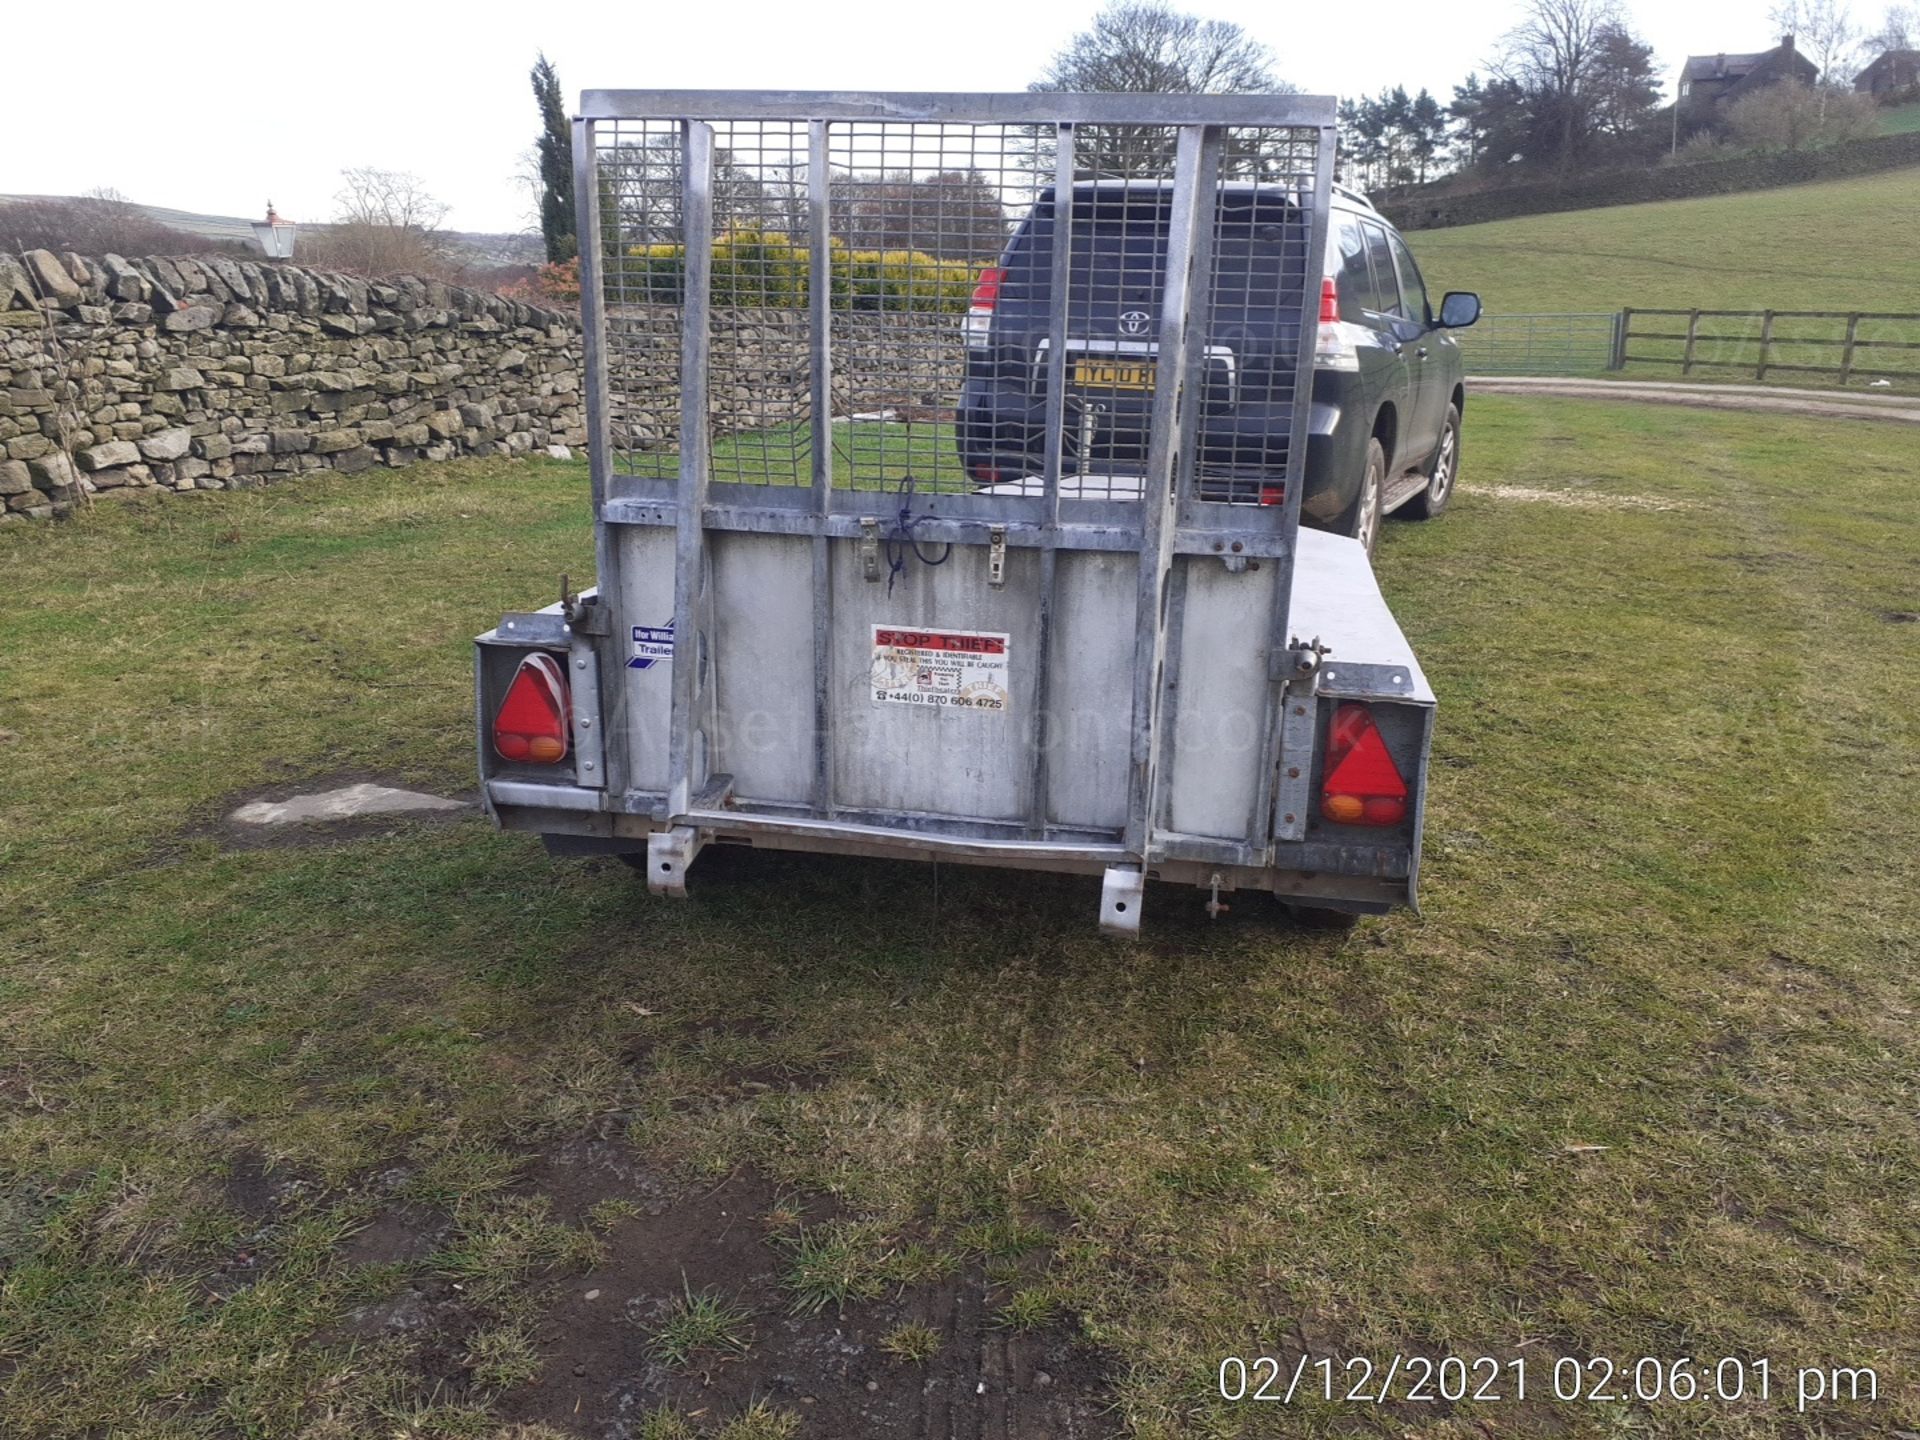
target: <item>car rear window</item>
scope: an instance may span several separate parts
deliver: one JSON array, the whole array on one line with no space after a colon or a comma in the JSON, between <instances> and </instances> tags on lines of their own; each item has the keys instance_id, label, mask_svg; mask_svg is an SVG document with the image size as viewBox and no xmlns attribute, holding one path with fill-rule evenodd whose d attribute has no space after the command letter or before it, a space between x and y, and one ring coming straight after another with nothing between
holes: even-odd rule
<instances>
[{"instance_id":1,"label":"car rear window","mask_svg":"<svg viewBox=\"0 0 1920 1440\"><path fill-rule=\"evenodd\" d=\"M1072 308L1149 301L1156 305L1163 287L1171 209L1171 193L1159 188L1094 195L1076 194L1072 218ZM1231 310L1272 309L1304 270L1307 231L1297 208L1281 198L1229 194L1223 199L1215 231L1214 298L1216 307ZM1041 302L1049 289L1054 221L1050 202L1044 202L1010 248L1002 300Z\"/></svg>"},{"instance_id":2,"label":"car rear window","mask_svg":"<svg viewBox=\"0 0 1920 1440\"><path fill-rule=\"evenodd\" d=\"M1076 195L1072 218L1072 286L1076 303L1083 302L1083 286L1094 304L1117 304L1123 295L1134 295L1143 290L1157 293L1162 286L1171 204L1163 193L1104 198L1089 204L1085 197ZM1050 213L1035 224L1036 263L1051 264L1052 217ZM1039 293L1046 291L1048 276L1040 276Z\"/></svg>"}]
</instances>

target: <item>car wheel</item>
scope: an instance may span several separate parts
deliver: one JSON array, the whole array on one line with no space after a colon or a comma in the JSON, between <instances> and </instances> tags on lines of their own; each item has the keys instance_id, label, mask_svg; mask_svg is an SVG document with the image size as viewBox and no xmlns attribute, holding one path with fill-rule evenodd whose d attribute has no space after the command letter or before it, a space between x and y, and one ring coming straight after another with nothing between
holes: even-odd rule
<instances>
[{"instance_id":1,"label":"car wheel","mask_svg":"<svg viewBox=\"0 0 1920 1440\"><path fill-rule=\"evenodd\" d=\"M1405 512L1416 520L1436 518L1444 511L1453 491L1458 472L1460 453L1460 418L1457 409L1449 405L1443 430L1430 467L1426 489L1406 503Z\"/></svg>"},{"instance_id":2,"label":"car wheel","mask_svg":"<svg viewBox=\"0 0 1920 1440\"><path fill-rule=\"evenodd\" d=\"M1374 555L1381 524L1386 460L1384 448L1376 437L1368 442L1365 465L1359 492L1339 527L1339 532L1359 541L1370 559Z\"/></svg>"}]
</instances>

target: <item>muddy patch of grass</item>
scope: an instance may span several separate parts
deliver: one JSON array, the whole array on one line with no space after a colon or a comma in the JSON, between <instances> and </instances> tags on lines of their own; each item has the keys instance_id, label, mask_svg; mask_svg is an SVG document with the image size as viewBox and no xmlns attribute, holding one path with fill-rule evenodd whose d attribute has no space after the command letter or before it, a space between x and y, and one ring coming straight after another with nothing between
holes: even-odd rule
<instances>
[{"instance_id":1,"label":"muddy patch of grass","mask_svg":"<svg viewBox=\"0 0 1920 1440\"><path fill-rule=\"evenodd\" d=\"M1121 1434L1107 1394L1109 1360L1077 1335L1073 1318L1058 1311L1020 1311L1030 1323L1009 1324L1008 1307L1020 1310L1020 1294L992 1281L981 1263L937 1263L868 1222L832 1220L806 1225L795 1202L761 1177L745 1172L617 1219L606 1229L600 1263L567 1280L536 1332L544 1354L539 1380L502 1401L508 1414L593 1436L629 1434L634 1415L672 1416L692 1433L710 1433L763 1405L798 1418L802 1433L840 1438L972 1434L981 1426L1016 1439Z\"/></svg>"}]
</instances>

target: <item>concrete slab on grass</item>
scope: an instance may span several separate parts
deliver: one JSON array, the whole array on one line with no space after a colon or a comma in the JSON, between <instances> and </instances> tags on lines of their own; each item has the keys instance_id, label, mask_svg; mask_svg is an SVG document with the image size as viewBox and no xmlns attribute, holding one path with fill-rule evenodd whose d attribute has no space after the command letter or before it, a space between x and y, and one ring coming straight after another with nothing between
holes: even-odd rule
<instances>
[{"instance_id":1,"label":"concrete slab on grass","mask_svg":"<svg viewBox=\"0 0 1920 1440\"><path fill-rule=\"evenodd\" d=\"M234 823L261 826L327 822L381 815L424 812L442 812L466 808L462 802L430 794L369 783L361 783L337 789L293 796L281 801L256 801L241 806L229 816Z\"/></svg>"}]
</instances>

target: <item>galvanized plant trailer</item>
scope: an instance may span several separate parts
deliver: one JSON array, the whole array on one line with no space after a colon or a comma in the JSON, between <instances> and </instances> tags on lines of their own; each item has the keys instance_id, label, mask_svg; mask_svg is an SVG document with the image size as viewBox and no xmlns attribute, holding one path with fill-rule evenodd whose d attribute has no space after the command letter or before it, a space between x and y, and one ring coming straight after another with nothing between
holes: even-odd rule
<instances>
[{"instance_id":1,"label":"galvanized plant trailer","mask_svg":"<svg viewBox=\"0 0 1920 1440\"><path fill-rule=\"evenodd\" d=\"M627 852L657 891L683 895L688 867L711 842L1103 874L1100 924L1135 933L1149 876L1223 892L1258 887L1295 903L1358 912L1413 902L1433 698L1357 543L1298 529L1303 444L1293 444L1259 504L1202 500L1197 441L1209 376L1290 404L1291 436L1306 436L1334 142L1334 102L1301 96L1012 95L587 91L574 129L598 588L537 612L511 614L476 643L484 803L499 825L541 833L555 850ZM967 298L1022 219L1043 212L1071 243L1052 246L1050 336L1029 359L1045 461L1008 484L962 473L954 439L956 393L969 364ZM1291 364L1261 378L1233 371L1231 326L1213 327L1221 196L1234 189L1271 202L1255 241L1285 256L1270 303L1297 329ZM1092 336L1075 312L1075 208L1092 183L1163 218L1164 246L1111 283L1150 284L1152 303L1124 313L1132 335ZM1339 705L1369 710L1410 792L1396 824L1340 824L1325 813L1326 743ZM1095 463L1100 384L1121 373L1079 369L1084 356L1147 357L1152 398L1144 463L1129 474ZM564 716L538 755L502 731L501 706L531 663L533 700Z\"/></svg>"}]
</instances>

